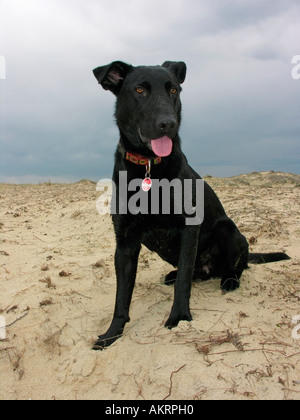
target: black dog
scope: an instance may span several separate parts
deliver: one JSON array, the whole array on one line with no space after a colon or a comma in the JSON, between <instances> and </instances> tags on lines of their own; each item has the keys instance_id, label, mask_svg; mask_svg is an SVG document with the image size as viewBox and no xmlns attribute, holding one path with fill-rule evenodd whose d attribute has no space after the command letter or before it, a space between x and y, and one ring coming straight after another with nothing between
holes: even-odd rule
<instances>
[{"instance_id":1,"label":"black dog","mask_svg":"<svg viewBox=\"0 0 300 420\"><path fill-rule=\"evenodd\" d=\"M117 246L115 256L115 264L117 279L116 303L113 320L107 332L100 337L93 348L102 349L110 345L122 335L125 324L129 321L129 310L136 277L138 260L141 243L178 269L170 273L166 278L166 284L175 283L175 293L173 307L165 326L169 328L176 327L181 320L192 321L189 305L192 279L206 280L212 277L221 277L221 288L225 291L232 291L239 287L242 273L248 266L248 262L261 263L290 259L287 255L282 253L266 254L249 254L247 240L240 232L232 220L228 218L217 196L207 183L204 183L204 220L189 225L186 213L178 214L173 203L170 214L164 214L161 204L158 211L154 212L151 202L150 192L145 192L140 188L140 200L146 195L148 200L148 212L130 212L127 205L134 193L129 191L124 204L124 192L119 186L121 174L126 173L128 185L132 180L140 179L140 186L144 177L146 184L156 180L191 180L193 207L197 200L196 182L202 179L189 165L182 151L178 134L181 118L180 85L184 82L186 75L186 65L182 62L166 62L161 66L144 66L136 67L117 61L109 65L95 69L93 74L104 89L113 92L117 98L115 115L120 132L120 142L116 152L113 179L116 186L114 201L116 210L112 216L116 236ZM172 188L169 198L175 202L175 194Z\"/></svg>"}]
</instances>

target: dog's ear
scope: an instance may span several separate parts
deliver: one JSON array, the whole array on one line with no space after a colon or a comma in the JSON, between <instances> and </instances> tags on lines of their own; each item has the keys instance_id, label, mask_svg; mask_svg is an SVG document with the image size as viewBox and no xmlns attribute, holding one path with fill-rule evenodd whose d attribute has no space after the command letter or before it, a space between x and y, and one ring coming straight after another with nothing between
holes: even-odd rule
<instances>
[{"instance_id":1,"label":"dog's ear","mask_svg":"<svg viewBox=\"0 0 300 420\"><path fill-rule=\"evenodd\" d=\"M105 90L109 90L116 95L120 92L123 82L127 75L133 67L127 64L120 61L116 61L106 66L100 67L93 70L95 76L99 83Z\"/></svg>"},{"instance_id":2,"label":"dog's ear","mask_svg":"<svg viewBox=\"0 0 300 420\"><path fill-rule=\"evenodd\" d=\"M185 80L186 76L187 68L186 64L183 62L179 62L167 61L161 66L165 68L166 68L174 74L177 78L180 84L182 84Z\"/></svg>"}]
</instances>

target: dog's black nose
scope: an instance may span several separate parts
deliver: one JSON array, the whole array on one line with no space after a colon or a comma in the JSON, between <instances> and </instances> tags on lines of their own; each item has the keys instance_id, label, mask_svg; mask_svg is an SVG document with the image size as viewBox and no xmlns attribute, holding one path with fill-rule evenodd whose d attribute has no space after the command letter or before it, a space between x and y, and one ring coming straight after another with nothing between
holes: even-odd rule
<instances>
[{"instance_id":1,"label":"dog's black nose","mask_svg":"<svg viewBox=\"0 0 300 420\"><path fill-rule=\"evenodd\" d=\"M171 118L165 118L157 122L157 127L161 133L166 134L168 134L175 130L177 127L177 122L175 119Z\"/></svg>"}]
</instances>

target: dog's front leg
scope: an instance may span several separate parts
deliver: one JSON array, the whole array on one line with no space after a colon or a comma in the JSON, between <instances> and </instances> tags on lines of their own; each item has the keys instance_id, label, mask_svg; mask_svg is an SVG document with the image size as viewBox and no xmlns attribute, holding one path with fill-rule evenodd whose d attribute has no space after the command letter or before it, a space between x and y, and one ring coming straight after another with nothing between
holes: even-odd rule
<instances>
[{"instance_id":1,"label":"dog's front leg","mask_svg":"<svg viewBox=\"0 0 300 420\"><path fill-rule=\"evenodd\" d=\"M183 320L190 321L192 320L189 304L190 298L192 281L195 267L200 230L200 226L186 226L182 232L181 237L181 246L177 278L175 284L175 290L174 301L170 316L165 325L166 327L170 329L177 326L179 322Z\"/></svg>"},{"instance_id":2,"label":"dog's front leg","mask_svg":"<svg viewBox=\"0 0 300 420\"><path fill-rule=\"evenodd\" d=\"M94 350L100 350L111 345L113 343L122 335L125 324L130 321L129 314L129 309L132 297L136 276L139 254L141 247L140 243L135 244L131 243L130 244L118 243L115 255L115 264L117 279L117 287L115 309L113 319L111 325L106 333L100 336L94 346Z\"/></svg>"}]
</instances>

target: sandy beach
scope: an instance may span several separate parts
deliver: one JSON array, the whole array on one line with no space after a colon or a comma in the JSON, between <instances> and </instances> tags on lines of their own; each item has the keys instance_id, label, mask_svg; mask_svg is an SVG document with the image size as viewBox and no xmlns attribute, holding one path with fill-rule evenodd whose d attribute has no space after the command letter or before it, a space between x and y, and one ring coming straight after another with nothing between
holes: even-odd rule
<instances>
[{"instance_id":1,"label":"sandy beach","mask_svg":"<svg viewBox=\"0 0 300 420\"><path fill-rule=\"evenodd\" d=\"M74 184L0 185L0 317L6 324L5 338L0 339L0 400L39 399L53 400L82 399L120 400L128 399L189 400L230 399L254 400L267 399L285 400L300 399L300 333L295 320L300 311L300 175L270 172L265 172L224 179L207 177L207 181L217 192L228 214L247 238L252 252L286 251L292 260L251 267L243 275L240 289L230 294L222 293L218 279L195 283L192 290L191 304L192 322L181 322L178 328L169 331L163 327L172 306L173 288L163 285L164 276L173 268L143 247L141 255L131 311L131 322L125 326L124 336L105 351L97 352L90 349L98 334L105 332L112 318L115 296L114 248L115 240L110 215L98 215L95 204L100 195L94 182L84 181Z\"/></svg>"}]
</instances>

